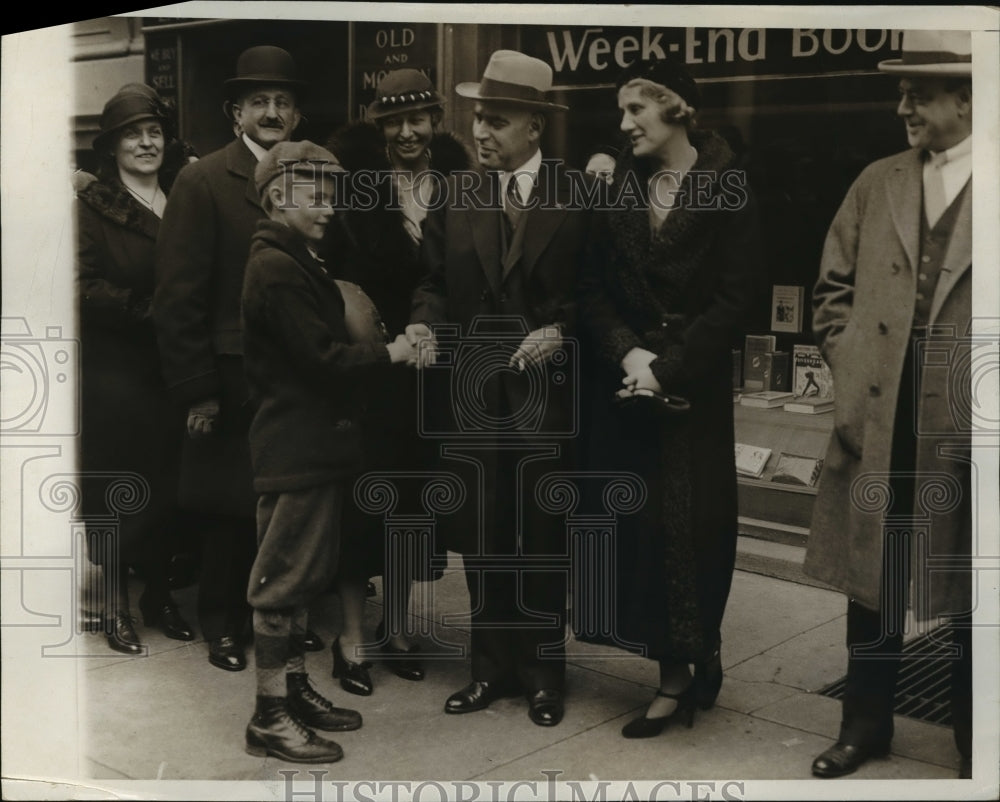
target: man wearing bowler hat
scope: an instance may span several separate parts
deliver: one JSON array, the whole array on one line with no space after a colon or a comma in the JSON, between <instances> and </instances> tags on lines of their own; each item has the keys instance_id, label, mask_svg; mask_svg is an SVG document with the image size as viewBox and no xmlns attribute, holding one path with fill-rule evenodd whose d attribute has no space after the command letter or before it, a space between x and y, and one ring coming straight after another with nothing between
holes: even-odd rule
<instances>
[{"instance_id":1,"label":"man wearing bowler hat","mask_svg":"<svg viewBox=\"0 0 1000 802\"><path fill-rule=\"evenodd\" d=\"M251 237L258 221L264 217L254 184L254 170L259 160L277 143L290 139L301 119L298 103L304 83L297 79L292 55L277 46L258 46L247 49L238 58L235 77L225 82L226 108L238 136L225 147L184 168L178 176L164 214L156 246L156 284L153 312L165 376L173 398L186 411L186 431L180 478L182 506L205 515L206 532L198 604L199 619L213 666L237 672L246 666L242 640L251 612L245 595L256 542L255 507L247 434L251 418L243 367L240 300ZM297 643L311 648L313 636L301 633Z\"/></svg>"},{"instance_id":2,"label":"man wearing bowler hat","mask_svg":"<svg viewBox=\"0 0 1000 802\"><path fill-rule=\"evenodd\" d=\"M567 343L573 335L576 274L590 220L587 210L567 208L571 188L562 167L542 159L540 141L549 115L567 109L551 101L552 70L545 62L511 50L493 52L480 83L459 83L456 93L475 101L472 132L478 160L487 173L470 198L454 177L448 180L449 203L426 218L421 258L426 275L414 294L407 336L420 347L419 370L445 369L469 380L454 382L444 410L454 417L455 442L469 444L448 449L458 460L478 467L466 511L474 514L459 523L449 547L462 553L472 609L471 683L448 698L445 713L458 714L484 709L501 696L526 694L531 721L542 726L558 725L563 715L566 570L531 561L535 555L566 555L565 523L542 514L533 492L542 473L564 469L573 428L572 406L576 380L567 357ZM446 355L438 327L443 323L458 332L459 346ZM544 386L546 392L534 397L531 391Z\"/></svg>"},{"instance_id":3,"label":"man wearing bowler hat","mask_svg":"<svg viewBox=\"0 0 1000 802\"><path fill-rule=\"evenodd\" d=\"M970 380L972 149L971 34L953 31L905 31L900 58L879 63L879 70L899 77L899 114L911 149L871 164L852 185L830 228L813 297L815 337L833 373L836 396L834 428L817 497L804 570L848 594L847 627L848 667L839 740L813 761L812 773L822 778L851 774L870 758L889 753L893 731L894 693L900 665L908 596L915 621L952 620L951 711L962 777L971 777L971 583Z\"/></svg>"}]
</instances>

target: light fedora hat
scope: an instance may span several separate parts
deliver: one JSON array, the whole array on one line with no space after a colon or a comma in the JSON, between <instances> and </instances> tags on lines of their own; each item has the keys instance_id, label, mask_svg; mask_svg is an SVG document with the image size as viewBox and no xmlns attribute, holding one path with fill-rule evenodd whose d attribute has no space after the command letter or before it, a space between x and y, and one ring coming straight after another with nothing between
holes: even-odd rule
<instances>
[{"instance_id":1,"label":"light fedora hat","mask_svg":"<svg viewBox=\"0 0 1000 802\"><path fill-rule=\"evenodd\" d=\"M492 54L479 83L469 82L459 83L455 90L460 96L481 100L503 102L533 108L555 110L568 110L568 106L553 103L548 98L552 85L552 69L546 62L519 52L510 50L498 50Z\"/></svg>"},{"instance_id":2,"label":"light fedora hat","mask_svg":"<svg viewBox=\"0 0 1000 802\"><path fill-rule=\"evenodd\" d=\"M903 32L901 58L883 61L878 64L879 71L903 75L931 77L971 77L971 33L967 31L950 31L908 30Z\"/></svg>"}]
</instances>

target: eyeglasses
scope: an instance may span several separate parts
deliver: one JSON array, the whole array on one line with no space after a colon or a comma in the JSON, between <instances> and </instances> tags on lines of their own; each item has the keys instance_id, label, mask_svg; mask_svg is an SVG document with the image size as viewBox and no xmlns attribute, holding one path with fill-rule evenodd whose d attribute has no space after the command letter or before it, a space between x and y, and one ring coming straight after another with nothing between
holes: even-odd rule
<instances>
[{"instance_id":1,"label":"eyeglasses","mask_svg":"<svg viewBox=\"0 0 1000 802\"><path fill-rule=\"evenodd\" d=\"M259 111L267 110L272 103L277 110L282 112L290 110L294 107L294 102L291 97L283 94L271 95L262 95L253 96L246 99L241 105Z\"/></svg>"}]
</instances>

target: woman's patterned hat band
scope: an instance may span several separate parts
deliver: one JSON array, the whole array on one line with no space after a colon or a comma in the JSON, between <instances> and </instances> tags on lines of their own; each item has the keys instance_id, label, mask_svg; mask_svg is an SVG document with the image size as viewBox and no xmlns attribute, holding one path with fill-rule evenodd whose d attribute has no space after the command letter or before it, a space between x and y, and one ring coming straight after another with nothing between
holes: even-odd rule
<instances>
[{"instance_id":1,"label":"woman's patterned hat band","mask_svg":"<svg viewBox=\"0 0 1000 802\"><path fill-rule=\"evenodd\" d=\"M445 100L439 95L429 77L416 69L404 68L387 73L378 84L375 100L368 106L367 117L372 120L406 111L415 111L442 106Z\"/></svg>"},{"instance_id":2,"label":"woman's patterned hat band","mask_svg":"<svg viewBox=\"0 0 1000 802\"><path fill-rule=\"evenodd\" d=\"M406 103L411 103L423 100L427 100L432 97L432 93L427 91L423 91L415 93L410 93L403 95L382 96L380 99L382 104L391 105Z\"/></svg>"},{"instance_id":3,"label":"woman's patterned hat band","mask_svg":"<svg viewBox=\"0 0 1000 802\"><path fill-rule=\"evenodd\" d=\"M660 85L670 90L680 97L690 106L696 109L700 107L701 101L700 92L695 81L680 62L670 58L664 59L653 58L646 60L637 60L624 70L616 82L616 90L635 79L644 79Z\"/></svg>"}]
</instances>

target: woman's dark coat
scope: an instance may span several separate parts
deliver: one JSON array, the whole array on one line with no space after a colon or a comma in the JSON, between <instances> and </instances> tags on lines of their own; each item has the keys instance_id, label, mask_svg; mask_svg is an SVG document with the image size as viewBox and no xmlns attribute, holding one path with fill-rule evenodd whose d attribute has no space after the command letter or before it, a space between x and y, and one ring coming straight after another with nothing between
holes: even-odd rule
<instances>
[{"instance_id":1,"label":"woman's dark coat","mask_svg":"<svg viewBox=\"0 0 1000 802\"><path fill-rule=\"evenodd\" d=\"M742 323L755 293L759 266L756 215L740 174L728 173L735 160L726 142L714 134L692 132L691 141L698 151L697 162L684 179L682 205L672 209L656 234L651 236L647 199L647 167L627 152L618 161L612 195L622 192L615 210L597 216L581 288L581 322L590 356L588 442L588 469L637 472L646 483L649 498L641 511L618 521L616 640L646 645L648 657L700 660L715 647L734 568L737 527L737 509L730 348L739 342ZM650 366L664 393L688 398L691 411L680 415L663 414L650 403L615 410L612 398L622 385L621 359L635 346L658 354ZM627 209L629 195L641 201Z\"/></svg>"},{"instance_id":2,"label":"woman's dark coat","mask_svg":"<svg viewBox=\"0 0 1000 802\"><path fill-rule=\"evenodd\" d=\"M392 340L409 324L413 292L425 273L419 255L420 246L407 233L391 175L392 168L381 132L371 123L351 123L336 132L327 145L354 178L363 170L377 177L375 198L348 197L350 209L339 212L328 229L323 249L329 267L338 278L358 284L374 303ZM391 369L365 387L366 411L362 418L364 471L403 471L434 470L417 434L417 382L414 369L394 364ZM349 494L345 512L345 546L342 562L346 569L374 575L383 572L385 522L379 517L359 511ZM445 176L471 168L474 161L464 145L450 133L437 133L430 142L431 169ZM397 481L400 497L395 514L421 513L418 480ZM427 565L418 569L420 576L429 577Z\"/></svg>"},{"instance_id":3,"label":"woman's dark coat","mask_svg":"<svg viewBox=\"0 0 1000 802\"><path fill-rule=\"evenodd\" d=\"M140 485L139 496L148 491L148 502L139 511L122 513L119 526L121 555L126 562L143 562L153 539L166 537L175 506L179 442L177 420L164 383L150 309L154 285L153 252L160 219L137 202L117 178L104 181L87 176L77 194L77 260L82 362L82 433L80 449L84 513L90 517L113 513L114 496L105 493L115 474L136 474L125 481Z\"/></svg>"},{"instance_id":4,"label":"woman's dark coat","mask_svg":"<svg viewBox=\"0 0 1000 802\"><path fill-rule=\"evenodd\" d=\"M338 277L359 285L373 301L380 312L391 337L401 333L409 322L412 294L424 274L419 259L419 246L406 231L402 212L397 201L394 183L388 178L392 170L382 133L372 123L353 123L337 131L327 145L351 174L366 170L378 176L376 201L355 195L348 200L363 201L370 208L360 209L354 208L338 215L338 224L329 227L324 249L336 263ZM430 169L446 177L455 171L470 169L473 160L464 145L450 133L437 133L430 143L431 160Z\"/></svg>"}]
</instances>

